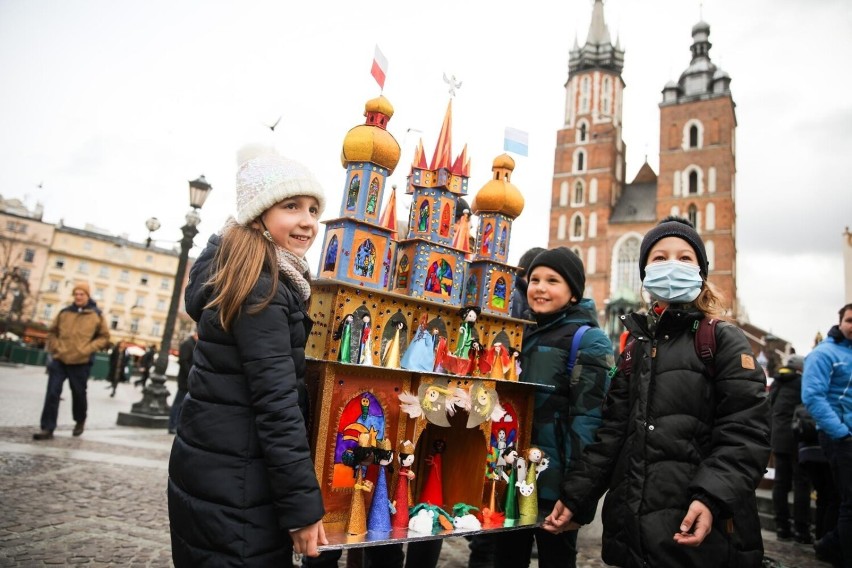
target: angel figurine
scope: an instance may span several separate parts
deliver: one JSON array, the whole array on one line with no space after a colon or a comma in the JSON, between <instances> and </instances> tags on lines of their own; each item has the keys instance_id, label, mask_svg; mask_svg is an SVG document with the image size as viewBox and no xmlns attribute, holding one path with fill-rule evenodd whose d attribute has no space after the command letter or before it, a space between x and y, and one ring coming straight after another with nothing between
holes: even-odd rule
<instances>
[{"instance_id":1,"label":"angel figurine","mask_svg":"<svg viewBox=\"0 0 852 568\"><path fill-rule=\"evenodd\" d=\"M413 503L411 495L411 481L415 478L415 474L411 469L414 459L414 446L411 441L407 440L401 443L398 459L400 465L394 496L392 516L392 528L407 528L409 523L409 509Z\"/></svg>"},{"instance_id":2,"label":"angel figurine","mask_svg":"<svg viewBox=\"0 0 852 568\"><path fill-rule=\"evenodd\" d=\"M408 392L403 392L398 395L401 410L413 418L423 416L430 422L438 426L445 427L451 426L446 415L450 411L448 399L454 395L451 389L434 384L423 383L419 386L417 397Z\"/></svg>"},{"instance_id":3,"label":"angel figurine","mask_svg":"<svg viewBox=\"0 0 852 568\"><path fill-rule=\"evenodd\" d=\"M519 504L520 520L525 524L533 523L537 520L538 512L537 489L537 480L539 476L549 465L549 460L538 447L531 447L527 452L526 461L519 458L518 463L519 478L517 482L520 494L518 498Z\"/></svg>"},{"instance_id":4,"label":"angel figurine","mask_svg":"<svg viewBox=\"0 0 852 568\"><path fill-rule=\"evenodd\" d=\"M351 363L351 334L352 322L354 321L354 317L351 313L346 315L339 325L337 330L333 334L332 339L339 341L337 361L344 363Z\"/></svg>"},{"instance_id":5,"label":"angel figurine","mask_svg":"<svg viewBox=\"0 0 852 568\"><path fill-rule=\"evenodd\" d=\"M466 428L475 428L487 420L495 421L499 421L506 413L505 409L500 405L497 392L494 388L486 387L482 381L478 380L473 383L467 396L463 401L463 406L468 410L469 414Z\"/></svg>"},{"instance_id":6,"label":"angel figurine","mask_svg":"<svg viewBox=\"0 0 852 568\"><path fill-rule=\"evenodd\" d=\"M394 453L389 440L385 438L379 442L375 452L375 459L379 467L378 476L374 485L373 496L367 519L367 531L379 531L386 532L391 530L391 515L395 505L388 499L388 489L386 475L386 469L393 460Z\"/></svg>"}]
</instances>

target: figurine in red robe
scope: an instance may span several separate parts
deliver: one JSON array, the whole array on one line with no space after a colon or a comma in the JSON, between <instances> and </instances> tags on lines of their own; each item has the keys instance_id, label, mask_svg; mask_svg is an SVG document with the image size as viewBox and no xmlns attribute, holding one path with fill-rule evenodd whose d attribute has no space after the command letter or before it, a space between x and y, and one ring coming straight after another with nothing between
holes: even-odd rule
<instances>
[{"instance_id":1,"label":"figurine in red robe","mask_svg":"<svg viewBox=\"0 0 852 568\"><path fill-rule=\"evenodd\" d=\"M411 497L411 488L410 483L415 477L415 473L410 469L414 461L414 445L407 440L401 443L398 458L400 464L394 496L393 504L395 509L392 515L392 528L408 529L409 519L409 508L413 505Z\"/></svg>"},{"instance_id":2,"label":"figurine in red robe","mask_svg":"<svg viewBox=\"0 0 852 568\"><path fill-rule=\"evenodd\" d=\"M433 452L426 458L426 462L429 466L428 473L420 494L419 503L426 503L443 508L442 464L442 455L446 446L446 442L442 439L436 439L433 443Z\"/></svg>"}]
</instances>

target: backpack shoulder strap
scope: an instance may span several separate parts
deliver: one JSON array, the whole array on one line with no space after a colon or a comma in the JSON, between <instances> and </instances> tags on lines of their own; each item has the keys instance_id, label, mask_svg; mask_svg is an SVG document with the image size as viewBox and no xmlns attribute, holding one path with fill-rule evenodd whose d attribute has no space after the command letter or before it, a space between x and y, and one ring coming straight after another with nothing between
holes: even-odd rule
<instances>
[{"instance_id":1,"label":"backpack shoulder strap","mask_svg":"<svg viewBox=\"0 0 852 568\"><path fill-rule=\"evenodd\" d=\"M588 325L583 325L575 330L571 345L567 367L567 374L570 378L577 359L580 345L583 335L592 327Z\"/></svg>"},{"instance_id":2,"label":"backpack shoulder strap","mask_svg":"<svg viewBox=\"0 0 852 568\"><path fill-rule=\"evenodd\" d=\"M693 325L695 349L697 354L703 361L711 377L715 375L715 361L714 361L716 350L716 328L720 320L713 318L706 317L701 320L696 321Z\"/></svg>"}]
</instances>

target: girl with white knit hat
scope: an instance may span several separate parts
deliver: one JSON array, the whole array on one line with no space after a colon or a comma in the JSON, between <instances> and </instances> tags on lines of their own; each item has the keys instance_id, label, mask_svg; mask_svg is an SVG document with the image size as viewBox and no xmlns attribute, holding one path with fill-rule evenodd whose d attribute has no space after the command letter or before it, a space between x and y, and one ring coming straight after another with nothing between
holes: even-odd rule
<instances>
[{"instance_id":1,"label":"girl with white knit hat","mask_svg":"<svg viewBox=\"0 0 852 568\"><path fill-rule=\"evenodd\" d=\"M318 220L326 203L323 190L308 168L267 148L244 148L236 180L237 214L218 235L213 235L192 269L186 289L186 310L198 324L198 339L186 397L170 459L168 491L173 557L176 566L291 566L292 552L317 557L317 545L327 544L322 523L324 507L309 449L306 424L309 405L305 385L305 345L312 323L306 310L310 294L309 267L304 257L318 234Z\"/></svg>"}]
</instances>

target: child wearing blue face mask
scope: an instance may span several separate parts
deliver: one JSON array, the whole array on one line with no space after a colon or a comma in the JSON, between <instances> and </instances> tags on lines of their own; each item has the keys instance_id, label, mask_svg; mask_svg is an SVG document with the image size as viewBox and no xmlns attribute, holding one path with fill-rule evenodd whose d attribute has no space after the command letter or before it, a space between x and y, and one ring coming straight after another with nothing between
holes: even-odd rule
<instances>
[{"instance_id":1,"label":"child wearing blue face mask","mask_svg":"<svg viewBox=\"0 0 852 568\"><path fill-rule=\"evenodd\" d=\"M704 243L689 221L671 216L646 233L640 248L640 276L652 303L648 315L630 314L622 319L632 338L615 369L603 411L603 422L593 442L573 464L561 488L561 495L542 528L556 534L591 521L598 498L608 490L604 506L602 559L608 564L622 566L761 567L763 551L755 494L769 457L770 416L764 376L742 331L725 321L715 327L716 350L710 368L695 350L695 331L703 320L722 314L722 300L707 279L709 269Z\"/></svg>"}]
</instances>

